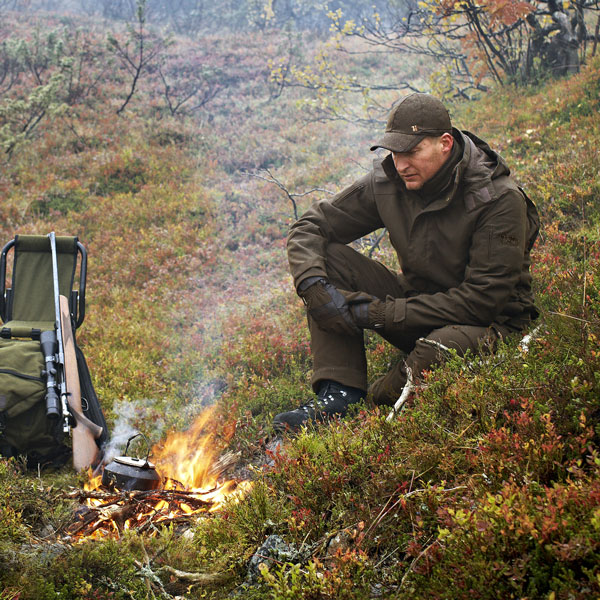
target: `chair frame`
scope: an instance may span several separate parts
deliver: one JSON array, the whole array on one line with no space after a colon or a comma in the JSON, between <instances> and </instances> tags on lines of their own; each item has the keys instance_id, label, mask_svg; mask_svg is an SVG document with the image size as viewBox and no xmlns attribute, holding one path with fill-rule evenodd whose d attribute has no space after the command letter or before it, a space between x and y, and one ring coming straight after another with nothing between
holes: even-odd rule
<instances>
[{"instance_id":1,"label":"chair frame","mask_svg":"<svg viewBox=\"0 0 600 600\"><path fill-rule=\"evenodd\" d=\"M83 322L85 317L85 299L87 268L87 252L84 246L78 241L76 242L78 259L80 264L79 275L79 290L71 290L69 300L69 309L76 330ZM13 289L6 287L6 276L9 252L15 248L16 238L7 243L2 249L0 256L0 317L5 323L11 320L12 311Z\"/></svg>"}]
</instances>

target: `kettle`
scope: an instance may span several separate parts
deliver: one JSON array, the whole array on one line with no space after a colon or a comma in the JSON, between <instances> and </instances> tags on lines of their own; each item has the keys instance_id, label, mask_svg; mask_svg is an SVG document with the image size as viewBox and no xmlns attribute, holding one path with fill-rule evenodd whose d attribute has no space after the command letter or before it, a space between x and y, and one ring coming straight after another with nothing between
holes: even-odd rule
<instances>
[{"instance_id":1,"label":"kettle","mask_svg":"<svg viewBox=\"0 0 600 600\"><path fill-rule=\"evenodd\" d=\"M145 459L127 456L129 445L134 438L143 435L139 433L129 438L125 451L125 455L116 457L104 467L102 478L102 485L111 489L115 488L124 491L147 491L157 489L161 486L161 478L156 469L153 463L148 461L149 451L149 445L147 454Z\"/></svg>"}]
</instances>

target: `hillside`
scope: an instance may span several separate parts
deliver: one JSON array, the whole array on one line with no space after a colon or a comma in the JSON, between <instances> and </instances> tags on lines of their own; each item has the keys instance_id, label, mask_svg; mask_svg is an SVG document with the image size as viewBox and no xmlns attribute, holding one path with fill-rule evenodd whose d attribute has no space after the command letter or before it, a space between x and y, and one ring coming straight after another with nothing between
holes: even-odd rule
<instances>
[{"instance_id":1,"label":"hillside","mask_svg":"<svg viewBox=\"0 0 600 600\"><path fill-rule=\"evenodd\" d=\"M272 415L306 398L311 365L304 314L287 272L285 237L294 215L289 197L269 179L275 178L297 197L300 212L321 195L338 190L369 168L372 128L340 122L306 121L297 104L303 90L274 93L267 64L285 53L287 39L276 33L214 34L195 42L178 38L169 50L174 65L191 58L219 73L220 91L203 109L187 115L170 113L156 73L144 79L125 112L116 114L129 84L123 70L101 67L104 33L88 22L84 39L99 55L80 74L88 92L48 119L16 146L0 170L1 238L7 242L17 233L77 234L90 252L87 319L77 334L112 431L142 431L153 443L163 440L169 430L181 431L209 405L215 450L240 453L236 477L253 479L253 487L244 499L187 522L157 528L153 535L133 528L117 537L75 542L64 537L78 504L67 492L81 487L88 476L67 471L27 474L18 461L0 461L0 600L163 598L507 598L582 599L600 595L600 465L598 427L600 213L598 207L600 64L597 58L573 77L526 89L501 88L475 102L452 105L454 124L477 134L500 151L540 211L544 227L534 252L533 271L541 319L528 353L511 341L488 360L453 360L430 375L401 416L387 423L386 414L366 405L349 419L286 439L280 452L273 446ZM374 335L369 340L371 378L398 357ZM62 28L64 21L2 24L4 37ZM272 560L249 576L249 561L268 539L276 548ZM340 70L372 69L372 58L350 53L339 60ZM384 261L393 261L385 241L375 254ZM317 40L306 39L305 52L317 51ZM380 70L395 68L390 57Z\"/></svg>"}]
</instances>

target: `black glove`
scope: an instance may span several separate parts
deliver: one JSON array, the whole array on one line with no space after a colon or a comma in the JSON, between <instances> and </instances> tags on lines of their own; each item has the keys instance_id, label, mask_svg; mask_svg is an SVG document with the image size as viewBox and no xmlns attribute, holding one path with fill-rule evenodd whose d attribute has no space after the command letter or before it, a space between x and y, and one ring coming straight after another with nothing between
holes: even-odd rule
<instances>
[{"instance_id":1,"label":"black glove","mask_svg":"<svg viewBox=\"0 0 600 600\"><path fill-rule=\"evenodd\" d=\"M369 328L369 307L372 301L371 299L362 299L359 301L349 301L349 309L354 321L356 325L362 329Z\"/></svg>"},{"instance_id":2,"label":"black glove","mask_svg":"<svg viewBox=\"0 0 600 600\"><path fill-rule=\"evenodd\" d=\"M300 284L298 292L306 305L309 314L320 327L326 331L339 334L356 336L362 334L362 330L356 325L350 312L348 304L343 294L323 277L309 277Z\"/></svg>"},{"instance_id":3,"label":"black glove","mask_svg":"<svg viewBox=\"0 0 600 600\"><path fill-rule=\"evenodd\" d=\"M348 304L350 312L356 325L363 329L368 329L381 330L385 325L385 303L377 298L363 292L344 293Z\"/></svg>"}]
</instances>

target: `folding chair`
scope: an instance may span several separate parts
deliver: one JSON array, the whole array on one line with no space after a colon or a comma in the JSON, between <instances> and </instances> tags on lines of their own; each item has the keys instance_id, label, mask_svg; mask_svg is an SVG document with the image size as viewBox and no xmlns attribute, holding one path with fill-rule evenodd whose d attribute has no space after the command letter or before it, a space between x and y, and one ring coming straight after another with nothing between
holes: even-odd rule
<instances>
[{"instance_id":1,"label":"folding chair","mask_svg":"<svg viewBox=\"0 0 600 600\"><path fill-rule=\"evenodd\" d=\"M5 338L16 337L30 337L39 340L39 332L54 329L55 311L51 248L48 236L40 235L17 235L14 239L5 245L0 256L0 317L4 323L0 336ZM69 309L72 321L76 329L82 324L85 316L85 293L87 269L87 252L77 238L58 236L56 242L59 282L59 292L69 300ZM6 289L6 279L9 253L13 250L12 273L12 286ZM80 265L79 274L79 290L74 290L74 286L78 256Z\"/></svg>"},{"instance_id":2,"label":"folding chair","mask_svg":"<svg viewBox=\"0 0 600 600\"><path fill-rule=\"evenodd\" d=\"M54 285L52 248L49 235L18 235L6 244L0 254L0 317L3 323L0 329L0 339L13 341L4 343L15 343L24 339L41 340L42 332L54 331L57 323ZM75 330L82 324L85 317L85 299L87 268L87 252L77 237L56 236L55 240L59 295L66 298L62 320L63 336L69 340L76 365L69 372L77 375L72 381L76 386L78 399L81 398L81 407L74 413L72 405L69 410L75 417L74 422L86 422L90 428L97 426L95 433L97 448L102 449L108 438L106 422L93 386L85 358L75 341ZM81 429L78 425L73 431L73 447L81 434ZM7 276L11 277L11 285L7 288Z\"/></svg>"}]
</instances>

